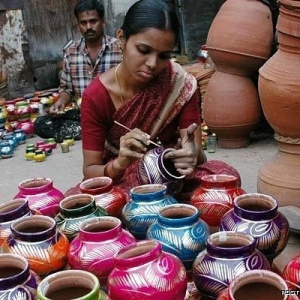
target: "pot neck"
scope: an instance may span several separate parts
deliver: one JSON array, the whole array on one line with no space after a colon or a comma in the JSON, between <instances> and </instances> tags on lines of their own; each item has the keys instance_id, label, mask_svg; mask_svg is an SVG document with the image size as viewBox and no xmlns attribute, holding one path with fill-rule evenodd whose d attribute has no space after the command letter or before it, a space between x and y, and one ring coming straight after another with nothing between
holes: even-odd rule
<instances>
[{"instance_id":1,"label":"pot neck","mask_svg":"<svg viewBox=\"0 0 300 300\"><path fill-rule=\"evenodd\" d=\"M247 257L255 251L255 240L251 236L233 233L231 232L218 232L213 234L208 238L207 243L207 252L213 256L224 258L228 258Z\"/></svg>"},{"instance_id":2,"label":"pot neck","mask_svg":"<svg viewBox=\"0 0 300 300\"><path fill-rule=\"evenodd\" d=\"M31 213L28 203L28 201L24 199L20 199L18 200L13 200L6 203L0 206L0 223L3 223L18 219Z\"/></svg>"},{"instance_id":3,"label":"pot neck","mask_svg":"<svg viewBox=\"0 0 300 300\"><path fill-rule=\"evenodd\" d=\"M201 187L205 189L214 189L225 190L234 189L238 188L238 181L236 177L229 175L206 175L208 176L203 176L201 179Z\"/></svg>"},{"instance_id":4,"label":"pot neck","mask_svg":"<svg viewBox=\"0 0 300 300\"><path fill-rule=\"evenodd\" d=\"M33 195L38 194L49 191L50 190L53 188L53 182L51 179L43 178L35 178L37 179L32 179L24 181L19 184L19 190L20 190L22 194L29 195Z\"/></svg>"},{"instance_id":5,"label":"pot neck","mask_svg":"<svg viewBox=\"0 0 300 300\"><path fill-rule=\"evenodd\" d=\"M96 211L97 208L96 203L94 199L86 199L85 201L83 196L82 200L83 199L84 201L79 204L80 199L76 200L77 196L74 199L71 195L71 198L67 199L66 198L61 202L60 206L60 210L61 214L67 218L75 218L85 216L90 214Z\"/></svg>"},{"instance_id":6,"label":"pot neck","mask_svg":"<svg viewBox=\"0 0 300 300\"><path fill-rule=\"evenodd\" d=\"M79 233L79 238L84 241L94 241L96 242L107 241L115 239L122 233L122 229L121 222L119 219L111 217L103 217L99 218L93 218L85 222L80 226Z\"/></svg>"},{"instance_id":7,"label":"pot neck","mask_svg":"<svg viewBox=\"0 0 300 300\"><path fill-rule=\"evenodd\" d=\"M148 263L157 259L161 255L162 251L162 245L158 241L152 240L145 240L147 241L142 241L128 245L121 249L118 253L115 258L115 263L117 267L121 269L132 268Z\"/></svg>"},{"instance_id":8,"label":"pot neck","mask_svg":"<svg viewBox=\"0 0 300 300\"><path fill-rule=\"evenodd\" d=\"M166 196L167 192L167 188L165 185L157 184L159 185L153 184L149 184L151 185L143 185L136 187L132 188L130 192L131 198L134 201L138 202L157 201L162 199Z\"/></svg>"}]
</instances>

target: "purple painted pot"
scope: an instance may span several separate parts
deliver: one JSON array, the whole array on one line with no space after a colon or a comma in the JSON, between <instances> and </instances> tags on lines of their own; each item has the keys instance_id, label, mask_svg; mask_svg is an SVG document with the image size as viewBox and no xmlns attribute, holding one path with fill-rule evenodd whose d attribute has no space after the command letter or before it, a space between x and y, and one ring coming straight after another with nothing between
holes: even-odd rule
<instances>
[{"instance_id":1,"label":"purple painted pot","mask_svg":"<svg viewBox=\"0 0 300 300\"><path fill-rule=\"evenodd\" d=\"M163 252L161 244L157 241L153 240L145 240L126 246L117 253L115 257L115 266L108 278L108 294L111 300L122 299L128 299L151 300L149 299L164 300L168 299L177 300L181 300L185 298L187 283L187 278L185 269L181 261L175 256L169 253Z\"/></svg>"},{"instance_id":2,"label":"purple painted pot","mask_svg":"<svg viewBox=\"0 0 300 300\"><path fill-rule=\"evenodd\" d=\"M10 227L12 223L13 222L21 218L35 214L36 214L36 212L30 209L29 206L28 201L25 199L16 199L8 201L2 204L0 204L0 249L4 240L9 236L11 232Z\"/></svg>"},{"instance_id":3,"label":"purple painted pot","mask_svg":"<svg viewBox=\"0 0 300 300\"><path fill-rule=\"evenodd\" d=\"M207 241L207 248L198 254L193 264L192 272L193 272L194 283L202 296L209 299L215 299L220 292L224 290L235 277L249 270L258 269L262 269L271 270L270 264L265 256L260 251L255 248L255 241L252 236L241 233L225 231L211 234Z\"/></svg>"},{"instance_id":4,"label":"purple painted pot","mask_svg":"<svg viewBox=\"0 0 300 300\"><path fill-rule=\"evenodd\" d=\"M138 166L137 175L138 181L140 185L149 184L165 184L168 189L168 194L174 195L178 194L181 190L183 186L182 180L186 175L182 175L176 171L175 167L171 160L167 160L164 158L166 153L175 150L171 148L166 148L160 147L152 149L146 153L140 161Z\"/></svg>"},{"instance_id":5,"label":"purple painted pot","mask_svg":"<svg viewBox=\"0 0 300 300\"><path fill-rule=\"evenodd\" d=\"M72 269L79 269L88 271L96 275L100 281L102 289L107 285L107 278L114 266L114 255L121 249L127 245L134 243L136 240L132 234L122 228L122 224L120 220L115 217L107 216L96 218L94 218L87 220L80 225L79 232L75 239L70 244L68 255L68 262Z\"/></svg>"},{"instance_id":6,"label":"purple painted pot","mask_svg":"<svg viewBox=\"0 0 300 300\"><path fill-rule=\"evenodd\" d=\"M257 193L249 193L236 197L234 200L234 207L223 216L220 222L220 231L234 231L246 233L254 237L256 247L268 258L270 262L282 252L288 243L290 226L287 219L282 213L278 211L278 205L276 200L272 197L268 195Z\"/></svg>"},{"instance_id":7,"label":"purple painted pot","mask_svg":"<svg viewBox=\"0 0 300 300\"><path fill-rule=\"evenodd\" d=\"M20 198L24 198L28 200L30 208L38 211L42 214L52 217L59 213L59 203L64 197L63 193L59 190L53 186L53 181L49 178L35 178L33 179L27 179L19 183L18 188L19 186L19 192L15 195L14 199Z\"/></svg>"},{"instance_id":8,"label":"purple painted pot","mask_svg":"<svg viewBox=\"0 0 300 300\"><path fill-rule=\"evenodd\" d=\"M26 259L19 255L8 253L2 253L0 256L0 299L12 299L33 300L37 299L37 289L40 279L38 275L34 272L29 269L29 265Z\"/></svg>"}]
</instances>

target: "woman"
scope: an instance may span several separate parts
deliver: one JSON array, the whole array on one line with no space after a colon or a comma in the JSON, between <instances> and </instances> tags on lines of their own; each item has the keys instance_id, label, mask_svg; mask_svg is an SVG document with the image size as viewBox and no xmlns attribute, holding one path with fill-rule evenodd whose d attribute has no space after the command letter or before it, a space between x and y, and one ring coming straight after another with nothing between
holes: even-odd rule
<instances>
[{"instance_id":1,"label":"woman","mask_svg":"<svg viewBox=\"0 0 300 300\"><path fill-rule=\"evenodd\" d=\"M186 187L189 192L199 184L201 176L208 173L217 173L222 172L239 176L236 170L222 162L206 162L206 157L201 145L200 111L198 107L197 80L179 65L169 60L179 35L179 25L176 13L162 0L140 0L133 4L126 14L123 25L117 32L120 47L123 52L123 60L117 67L113 68L102 74L88 86L84 93L81 109L82 123L83 169L84 179L101 176L108 176L112 178L115 184L127 191L132 187L138 185L136 173L139 160L152 145L149 140L160 141L164 147L174 147L176 150L167 154L165 158L173 161L178 172L185 175L190 182ZM133 130L129 131L116 123L115 121Z\"/></svg>"}]
</instances>

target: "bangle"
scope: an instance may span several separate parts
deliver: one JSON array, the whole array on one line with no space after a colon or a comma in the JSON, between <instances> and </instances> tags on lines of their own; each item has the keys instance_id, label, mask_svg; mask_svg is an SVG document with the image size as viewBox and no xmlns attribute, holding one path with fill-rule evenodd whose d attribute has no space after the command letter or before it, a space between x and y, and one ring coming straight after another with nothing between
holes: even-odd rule
<instances>
[{"instance_id":1,"label":"bangle","mask_svg":"<svg viewBox=\"0 0 300 300\"><path fill-rule=\"evenodd\" d=\"M107 163L104 167L104 171L103 172L105 177L110 177L108 173L108 169L109 165L113 163L113 161L111 161Z\"/></svg>"}]
</instances>

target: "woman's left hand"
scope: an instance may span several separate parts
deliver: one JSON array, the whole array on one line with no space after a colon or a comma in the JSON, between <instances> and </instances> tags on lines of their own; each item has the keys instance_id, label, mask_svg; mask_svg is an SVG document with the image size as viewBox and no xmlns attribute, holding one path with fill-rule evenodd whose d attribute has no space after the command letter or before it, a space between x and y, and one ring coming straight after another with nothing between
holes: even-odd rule
<instances>
[{"instance_id":1,"label":"woman's left hand","mask_svg":"<svg viewBox=\"0 0 300 300\"><path fill-rule=\"evenodd\" d=\"M170 152L166 154L165 158L173 161L176 168L179 173L183 175L190 175L194 170L197 164L200 149L199 145L195 141L195 133L198 127L198 124L192 124L186 129L184 134L181 140L181 148Z\"/></svg>"}]
</instances>

